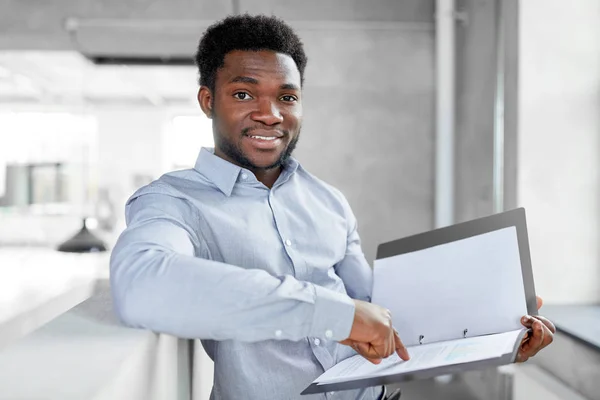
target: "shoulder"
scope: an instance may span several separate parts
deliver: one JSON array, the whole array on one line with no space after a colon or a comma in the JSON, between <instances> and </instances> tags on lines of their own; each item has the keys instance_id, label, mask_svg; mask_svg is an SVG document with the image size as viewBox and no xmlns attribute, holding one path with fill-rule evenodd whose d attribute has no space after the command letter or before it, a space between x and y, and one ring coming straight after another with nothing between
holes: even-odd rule
<instances>
[{"instance_id":1,"label":"shoulder","mask_svg":"<svg viewBox=\"0 0 600 400\"><path fill-rule=\"evenodd\" d=\"M163 175L159 178L144 186L136 190L127 201L128 204L143 196L152 195L155 199L169 201L173 199L178 199L185 200L194 195L194 192L210 189L210 185L195 169L187 169L170 172Z\"/></svg>"},{"instance_id":2,"label":"shoulder","mask_svg":"<svg viewBox=\"0 0 600 400\"><path fill-rule=\"evenodd\" d=\"M135 191L127 201L125 207L125 222L128 229L136 229L143 236L147 234L151 236L157 234L171 236L178 234L178 230L171 230L175 227L183 228L192 240L194 245L198 246L198 235L197 230L193 222L199 220L199 214L197 209L192 203L186 191L186 182L189 178L185 170L166 174Z\"/></svg>"},{"instance_id":3,"label":"shoulder","mask_svg":"<svg viewBox=\"0 0 600 400\"><path fill-rule=\"evenodd\" d=\"M209 185L198 172L192 169L188 169L168 173L146 185L136 190L129 198L126 203L125 208L127 219L143 210L150 212L153 210L158 213L182 217L186 217L197 214L196 208L193 204L193 199L201 197L200 192L206 191L211 189Z\"/></svg>"}]
</instances>

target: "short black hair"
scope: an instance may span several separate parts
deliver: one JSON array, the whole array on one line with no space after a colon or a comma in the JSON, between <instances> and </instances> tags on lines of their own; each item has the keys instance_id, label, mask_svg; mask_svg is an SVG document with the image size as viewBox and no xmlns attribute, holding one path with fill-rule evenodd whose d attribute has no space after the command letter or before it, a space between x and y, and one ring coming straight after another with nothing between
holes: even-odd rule
<instances>
[{"instance_id":1,"label":"short black hair","mask_svg":"<svg viewBox=\"0 0 600 400\"><path fill-rule=\"evenodd\" d=\"M293 29L282 20L273 16L243 14L243 15L230 16L210 26L203 35L199 43L195 59L199 72L199 83L214 92L217 69L223 67L226 54L234 50L251 51L269 50L289 55L295 62L300 73L301 83L304 83L304 72L307 61L302 42Z\"/></svg>"}]
</instances>

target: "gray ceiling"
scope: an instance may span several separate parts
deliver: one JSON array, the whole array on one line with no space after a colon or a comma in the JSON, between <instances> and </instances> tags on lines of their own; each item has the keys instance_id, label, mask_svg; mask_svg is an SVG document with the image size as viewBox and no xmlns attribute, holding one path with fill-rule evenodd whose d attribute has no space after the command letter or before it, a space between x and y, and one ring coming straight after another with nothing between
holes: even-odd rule
<instances>
[{"instance_id":1,"label":"gray ceiling","mask_svg":"<svg viewBox=\"0 0 600 400\"><path fill-rule=\"evenodd\" d=\"M0 0L0 49L11 50L19 49L52 50L65 50L74 49L74 45L65 28L66 20L77 19L85 31L77 36L85 36L81 41L102 42L113 51L130 44L127 34L135 36L136 48L128 49L133 51L142 47L155 47L169 43L188 52L195 44L204 27L204 22L210 22L222 18L238 9L242 12L274 14L289 21L368 21L431 22L433 17L433 0L222 0L77 0L43 1ZM183 46L175 42L184 40ZM123 41L114 41L117 36Z\"/></svg>"},{"instance_id":2,"label":"gray ceiling","mask_svg":"<svg viewBox=\"0 0 600 400\"><path fill-rule=\"evenodd\" d=\"M346 24L431 23L433 16L433 0L236 0L229 1L151 0L76 0L42 1L0 0L0 103L30 102L37 103L66 104L83 101L95 104L116 102L155 105L188 105L194 103L196 72L194 67L95 66L81 55L170 56L191 56L203 30L212 22L236 11L243 12L274 14L288 21L297 28L304 29L327 26L338 27Z\"/></svg>"}]
</instances>

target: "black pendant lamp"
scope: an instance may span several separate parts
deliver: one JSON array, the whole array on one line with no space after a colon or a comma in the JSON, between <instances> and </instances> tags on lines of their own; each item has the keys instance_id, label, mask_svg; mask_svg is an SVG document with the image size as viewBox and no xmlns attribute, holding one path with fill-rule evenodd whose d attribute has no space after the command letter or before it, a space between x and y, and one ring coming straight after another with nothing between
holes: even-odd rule
<instances>
[{"instance_id":1,"label":"black pendant lamp","mask_svg":"<svg viewBox=\"0 0 600 400\"><path fill-rule=\"evenodd\" d=\"M87 228L86 219L83 219L83 226L77 233L66 241L59 245L57 250L62 252L79 253L85 253L102 252L107 251L106 247L103 241L96 236Z\"/></svg>"}]
</instances>

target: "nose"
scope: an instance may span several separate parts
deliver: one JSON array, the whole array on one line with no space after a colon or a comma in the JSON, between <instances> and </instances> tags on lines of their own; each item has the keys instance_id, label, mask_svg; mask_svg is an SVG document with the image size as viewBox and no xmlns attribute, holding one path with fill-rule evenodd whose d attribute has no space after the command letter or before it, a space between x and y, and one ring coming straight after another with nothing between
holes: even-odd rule
<instances>
[{"instance_id":1,"label":"nose","mask_svg":"<svg viewBox=\"0 0 600 400\"><path fill-rule=\"evenodd\" d=\"M283 118L278 107L272 101L268 99L264 99L258 103L258 108L252 113L251 118L255 121L260 122L266 125L275 125L283 122Z\"/></svg>"}]
</instances>

